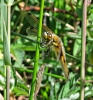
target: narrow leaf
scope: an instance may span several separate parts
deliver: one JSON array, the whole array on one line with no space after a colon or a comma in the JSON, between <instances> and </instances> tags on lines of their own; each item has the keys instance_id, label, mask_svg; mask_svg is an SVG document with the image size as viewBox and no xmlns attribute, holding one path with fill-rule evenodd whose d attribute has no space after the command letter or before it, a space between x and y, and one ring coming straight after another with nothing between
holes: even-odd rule
<instances>
[{"instance_id":1,"label":"narrow leaf","mask_svg":"<svg viewBox=\"0 0 93 100\"><path fill-rule=\"evenodd\" d=\"M8 38L7 34L5 21L3 20L4 29L3 38L3 42L4 54L4 61L5 65L11 65L11 61L10 52L8 40Z\"/></svg>"}]
</instances>

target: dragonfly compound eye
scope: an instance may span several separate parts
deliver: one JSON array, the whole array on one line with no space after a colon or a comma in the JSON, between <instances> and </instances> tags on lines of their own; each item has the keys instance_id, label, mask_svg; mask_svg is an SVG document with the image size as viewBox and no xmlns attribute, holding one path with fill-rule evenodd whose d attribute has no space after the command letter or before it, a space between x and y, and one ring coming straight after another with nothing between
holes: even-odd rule
<instances>
[{"instance_id":1,"label":"dragonfly compound eye","mask_svg":"<svg viewBox=\"0 0 93 100\"><path fill-rule=\"evenodd\" d=\"M47 37L50 41L52 38L52 34L48 32L47 35Z\"/></svg>"},{"instance_id":2,"label":"dragonfly compound eye","mask_svg":"<svg viewBox=\"0 0 93 100\"><path fill-rule=\"evenodd\" d=\"M44 32L43 35L44 39L47 39L48 37L48 36L47 32Z\"/></svg>"}]
</instances>

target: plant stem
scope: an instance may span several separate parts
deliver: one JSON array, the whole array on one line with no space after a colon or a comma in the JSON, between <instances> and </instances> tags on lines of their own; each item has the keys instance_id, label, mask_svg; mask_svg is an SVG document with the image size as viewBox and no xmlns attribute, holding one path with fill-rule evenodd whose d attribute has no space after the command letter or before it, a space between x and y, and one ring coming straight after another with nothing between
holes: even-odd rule
<instances>
[{"instance_id":1,"label":"plant stem","mask_svg":"<svg viewBox=\"0 0 93 100\"><path fill-rule=\"evenodd\" d=\"M6 12L6 6L4 4L4 0L0 0L2 1L0 3L1 3L0 12L0 20L1 24L0 27L1 31L0 29L1 35L0 33L2 41L4 40L3 36L4 36L3 32L4 33L3 20L5 17L4 15L8 14ZM4 100L6 100L6 87L4 90ZM4 64L4 73L6 77L6 66ZM3 44L4 44L4 43L3 42Z\"/></svg>"},{"instance_id":2,"label":"plant stem","mask_svg":"<svg viewBox=\"0 0 93 100\"><path fill-rule=\"evenodd\" d=\"M56 78L61 79L65 79L62 75L58 75L50 73L44 72L44 75L50 76ZM33 73L33 70L26 69L22 70L19 69L21 68L17 68L15 69L21 72Z\"/></svg>"},{"instance_id":3,"label":"plant stem","mask_svg":"<svg viewBox=\"0 0 93 100\"><path fill-rule=\"evenodd\" d=\"M8 39L9 49L10 49L10 32L11 34L10 29L11 31L10 24L11 21L10 20L11 16L10 18L11 9L11 6L9 5L7 5L7 18L8 24L7 22L7 27ZM10 51L10 50L9 50L9 51Z\"/></svg>"},{"instance_id":4,"label":"plant stem","mask_svg":"<svg viewBox=\"0 0 93 100\"><path fill-rule=\"evenodd\" d=\"M40 41L42 29L42 22L43 12L44 4L44 0L41 0L41 7L40 14L39 27L37 41L38 41L36 45L36 53L34 65L34 69L33 74L31 86L30 96L29 100L33 100L34 91L35 85L36 76L38 65L39 53L40 45Z\"/></svg>"},{"instance_id":5,"label":"plant stem","mask_svg":"<svg viewBox=\"0 0 93 100\"><path fill-rule=\"evenodd\" d=\"M9 93L10 85L10 66L6 65L6 83L7 81L6 88L6 100L9 100L9 96L10 92Z\"/></svg>"},{"instance_id":6,"label":"plant stem","mask_svg":"<svg viewBox=\"0 0 93 100\"><path fill-rule=\"evenodd\" d=\"M7 5L7 29L8 41L9 53L10 51L10 20L11 16L10 18L11 6L9 5ZM6 90L6 94L7 100L9 100L9 96L10 82L10 65L6 65L6 80L7 84L6 85L7 89Z\"/></svg>"},{"instance_id":7,"label":"plant stem","mask_svg":"<svg viewBox=\"0 0 93 100\"><path fill-rule=\"evenodd\" d=\"M81 68L81 85L80 96L80 100L84 100L84 88L85 74L85 58L86 44L86 21L87 15L86 17L87 13L87 0L83 0L83 8L82 12L83 10L82 23L82 58L81 62L82 60L81 65L82 65Z\"/></svg>"}]
</instances>

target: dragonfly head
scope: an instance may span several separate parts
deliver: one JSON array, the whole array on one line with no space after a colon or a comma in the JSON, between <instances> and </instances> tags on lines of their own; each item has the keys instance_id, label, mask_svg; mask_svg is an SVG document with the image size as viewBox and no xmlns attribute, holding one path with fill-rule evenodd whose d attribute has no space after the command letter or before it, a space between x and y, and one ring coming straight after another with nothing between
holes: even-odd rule
<instances>
[{"instance_id":1,"label":"dragonfly head","mask_svg":"<svg viewBox=\"0 0 93 100\"><path fill-rule=\"evenodd\" d=\"M53 35L49 32L43 32L42 38L41 47L45 47L50 40L51 42L52 36Z\"/></svg>"},{"instance_id":2,"label":"dragonfly head","mask_svg":"<svg viewBox=\"0 0 93 100\"><path fill-rule=\"evenodd\" d=\"M51 40L52 38L52 34L49 32L44 32L43 34L43 38L46 40Z\"/></svg>"}]
</instances>

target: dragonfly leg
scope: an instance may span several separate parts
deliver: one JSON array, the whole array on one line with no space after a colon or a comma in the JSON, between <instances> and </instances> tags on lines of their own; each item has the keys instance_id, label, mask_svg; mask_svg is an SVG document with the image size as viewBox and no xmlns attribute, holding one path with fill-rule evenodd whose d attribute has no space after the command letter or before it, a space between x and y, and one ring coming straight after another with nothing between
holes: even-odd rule
<instances>
[{"instance_id":1,"label":"dragonfly leg","mask_svg":"<svg viewBox=\"0 0 93 100\"><path fill-rule=\"evenodd\" d=\"M51 41L47 42L48 41L42 42L41 43L41 47L47 47L47 48L51 46L53 43L53 38Z\"/></svg>"},{"instance_id":2,"label":"dragonfly leg","mask_svg":"<svg viewBox=\"0 0 93 100\"><path fill-rule=\"evenodd\" d=\"M43 54L43 58L48 56L50 52L50 47L48 47L47 50L42 53Z\"/></svg>"}]
</instances>

